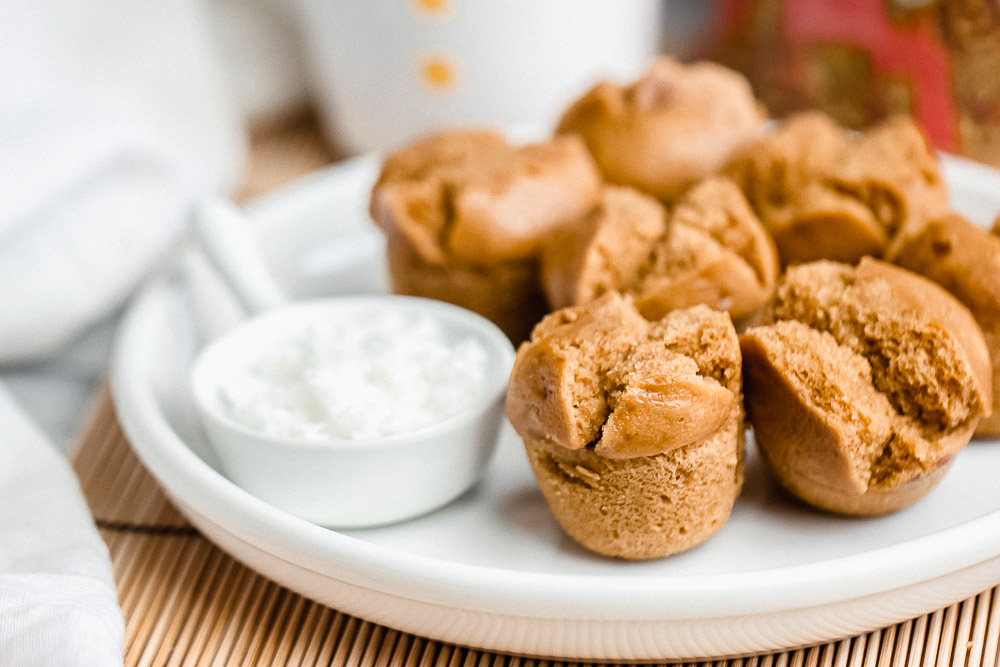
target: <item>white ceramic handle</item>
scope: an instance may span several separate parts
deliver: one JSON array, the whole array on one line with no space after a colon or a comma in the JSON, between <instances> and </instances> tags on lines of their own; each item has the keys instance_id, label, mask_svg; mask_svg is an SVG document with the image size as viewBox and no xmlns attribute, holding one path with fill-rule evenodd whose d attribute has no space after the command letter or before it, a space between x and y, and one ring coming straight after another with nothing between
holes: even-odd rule
<instances>
[{"instance_id":1,"label":"white ceramic handle","mask_svg":"<svg viewBox=\"0 0 1000 667\"><path fill-rule=\"evenodd\" d=\"M257 314L288 302L288 297L275 281L266 265L252 236L245 218L237 207L224 199L216 198L199 203L194 210L191 221L192 234L203 250L207 258L249 313Z\"/></svg>"}]
</instances>

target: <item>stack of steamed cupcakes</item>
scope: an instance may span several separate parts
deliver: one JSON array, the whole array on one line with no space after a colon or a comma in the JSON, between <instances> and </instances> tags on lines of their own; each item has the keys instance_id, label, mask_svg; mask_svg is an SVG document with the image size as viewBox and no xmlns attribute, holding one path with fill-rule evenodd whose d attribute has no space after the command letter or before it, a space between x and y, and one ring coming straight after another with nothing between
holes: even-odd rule
<instances>
[{"instance_id":1,"label":"stack of steamed cupcakes","mask_svg":"<svg viewBox=\"0 0 1000 667\"><path fill-rule=\"evenodd\" d=\"M428 137L388 156L371 198L371 215L387 235L390 272L396 292L448 300L493 319L519 347L509 386L508 417L522 439L542 492L559 522L579 543L601 554L631 559L657 558L691 548L715 534L727 520L743 483L745 417L768 466L789 492L820 509L851 515L887 514L917 501L935 485L973 435L1000 435L1000 219L992 235L952 211L938 161L913 121L897 117L858 135L847 132L820 113L802 113L771 126L744 78L718 65L660 60L630 86L601 82L568 108L551 140L515 146L492 130L457 130Z\"/></svg>"}]
</instances>

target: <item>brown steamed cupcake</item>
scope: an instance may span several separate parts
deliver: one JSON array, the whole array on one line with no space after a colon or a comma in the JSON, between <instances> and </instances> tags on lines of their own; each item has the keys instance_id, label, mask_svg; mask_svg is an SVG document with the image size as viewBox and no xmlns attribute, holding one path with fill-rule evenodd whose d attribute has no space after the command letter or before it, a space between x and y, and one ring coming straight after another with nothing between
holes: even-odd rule
<instances>
[{"instance_id":1,"label":"brown steamed cupcake","mask_svg":"<svg viewBox=\"0 0 1000 667\"><path fill-rule=\"evenodd\" d=\"M668 58L659 58L638 81L624 87L608 82L599 83L566 110L557 127L557 134L579 134L584 140L608 182L631 186L667 201L672 200L693 182L720 169L729 159L735 149L764 131L765 116L744 76L719 65L706 62L684 65Z\"/></svg>"},{"instance_id":2,"label":"brown steamed cupcake","mask_svg":"<svg viewBox=\"0 0 1000 667\"><path fill-rule=\"evenodd\" d=\"M984 333L992 361L992 416L980 420L976 435L1000 436L1000 238L973 224L959 214L952 212L933 219L896 239L887 253L886 259L928 278L945 288L968 308Z\"/></svg>"},{"instance_id":3,"label":"brown steamed cupcake","mask_svg":"<svg viewBox=\"0 0 1000 667\"><path fill-rule=\"evenodd\" d=\"M768 324L750 330L741 337L747 413L760 449L779 481L794 495L824 510L853 515L876 515L895 511L916 501L938 483L959 451L968 443L981 417L989 413L991 397L989 356L983 336L968 310L939 286L915 274L867 257L857 268L824 260L790 268L781 281L765 316Z\"/></svg>"},{"instance_id":4,"label":"brown steamed cupcake","mask_svg":"<svg viewBox=\"0 0 1000 667\"><path fill-rule=\"evenodd\" d=\"M371 195L370 213L387 237L390 274L395 292L440 299L477 311L494 321L515 342L523 341L546 309L538 278L538 256L543 240L556 229L586 215L601 199L601 177L583 143L577 137L562 137L534 145L512 146L497 132L477 130L443 132L408 146L388 157Z\"/></svg>"},{"instance_id":5,"label":"brown steamed cupcake","mask_svg":"<svg viewBox=\"0 0 1000 667\"><path fill-rule=\"evenodd\" d=\"M657 558L688 549L715 534L727 520L743 480L743 431L739 342L729 317L703 306L675 311L657 323L645 320L624 296L611 292L586 305L557 311L543 319L517 353L508 391L507 414L522 439L541 490L561 526L585 547L601 554L629 559Z\"/></svg>"},{"instance_id":6,"label":"brown steamed cupcake","mask_svg":"<svg viewBox=\"0 0 1000 667\"><path fill-rule=\"evenodd\" d=\"M882 256L892 236L907 224L915 224L947 207L947 192L938 162L916 124L909 117L894 117L863 133L852 135L822 112L802 112L780 123L774 132L742 148L724 170L737 181L761 220L774 239L783 265L823 259L854 263L864 256Z\"/></svg>"},{"instance_id":7,"label":"brown steamed cupcake","mask_svg":"<svg viewBox=\"0 0 1000 667\"><path fill-rule=\"evenodd\" d=\"M543 251L541 265L543 287L553 309L584 304L611 290L631 294L639 311L649 319L659 319L672 310L702 304L729 312L737 324L748 321L769 300L777 278L778 264L773 242L732 180L722 177L709 177L688 190L669 215L658 201L631 188L607 186L603 205L579 224L561 229Z\"/></svg>"}]
</instances>

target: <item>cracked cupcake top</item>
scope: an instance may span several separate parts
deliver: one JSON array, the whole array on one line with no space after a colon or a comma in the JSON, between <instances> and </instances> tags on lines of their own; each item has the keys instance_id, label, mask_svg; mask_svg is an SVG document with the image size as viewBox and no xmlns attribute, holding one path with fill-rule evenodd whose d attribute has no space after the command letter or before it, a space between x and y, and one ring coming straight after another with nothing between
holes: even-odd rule
<instances>
[{"instance_id":1,"label":"cracked cupcake top","mask_svg":"<svg viewBox=\"0 0 1000 667\"><path fill-rule=\"evenodd\" d=\"M1000 238L977 226L957 213L950 212L930 219L920 225L914 225L895 238L886 254L886 259L932 280L946 289L968 307L985 334L993 365L993 415L981 421L976 434L987 435L1000 435Z\"/></svg>"},{"instance_id":2,"label":"cracked cupcake top","mask_svg":"<svg viewBox=\"0 0 1000 667\"><path fill-rule=\"evenodd\" d=\"M695 443L713 433L740 408L740 362L736 334L728 317L703 306L676 311L657 323L645 320L627 298L612 292L585 306L569 308L550 314L535 328L530 342L520 347L512 374L508 398L508 415L521 437L546 441L571 450L590 447L599 455L615 459L651 456Z\"/></svg>"},{"instance_id":3,"label":"cracked cupcake top","mask_svg":"<svg viewBox=\"0 0 1000 667\"><path fill-rule=\"evenodd\" d=\"M765 313L766 324L741 335L749 419L766 457L788 488L808 501L834 511L863 514L892 511L920 497L906 490L898 501L890 492L940 471L969 440L980 418L990 412L990 362L984 337L967 309L941 288L916 274L867 257L857 268L824 260L792 267L782 279Z\"/></svg>"},{"instance_id":4,"label":"cracked cupcake top","mask_svg":"<svg viewBox=\"0 0 1000 667\"><path fill-rule=\"evenodd\" d=\"M668 216L665 209L654 199L629 188L607 186L603 205L582 222L559 231L542 254L542 283L553 308L584 304L611 290L633 295L637 309L648 319L659 319L672 310L702 304L729 312L737 321L750 315L768 301L776 281L778 266L773 243L732 179L712 176L694 185L679 201Z\"/></svg>"},{"instance_id":5,"label":"cracked cupcake top","mask_svg":"<svg viewBox=\"0 0 1000 667\"><path fill-rule=\"evenodd\" d=\"M764 316L773 321L796 320L816 330L830 333L837 342L865 358L872 367L873 384L889 399L898 414L912 419L931 433L957 428L982 414L990 402L990 366L988 352L981 333L970 312L940 287L913 273L867 257L857 268L830 262L818 262L791 268L780 284Z\"/></svg>"},{"instance_id":6,"label":"cracked cupcake top","mask_svg":"<svg viewBox=\"0 0 1000 667\"><path fill-rule=\"evenodd\" d=\"M894 117L861 134L850 134L822 112L803 112L780 123L773 132L743 147L725 169L739 184L769 232L774 236L783 265L826 259L854 263L864 255L881 256L892 237L898 230L946 207L947 193L938 162L916 124L910 118Z\"/></svg>"},{"instance_id":7,"label":"cracked cupcake top","mask_svg":"<svg viewBox=\"0 0 1000 667\"><path fill-rule=\"evenodd\" d=\"M561 137L534 145L512 146L498 133L482 130L444 132L415 143L388 157L373 191L370 206L372 218L385 229L401 231L426 263L443 264L450 259L486 264L534 256L543 238L557 227L580 218L599 203L601 195L601 176L582 142L577 137Z\"/></svg>"}]
</instances>

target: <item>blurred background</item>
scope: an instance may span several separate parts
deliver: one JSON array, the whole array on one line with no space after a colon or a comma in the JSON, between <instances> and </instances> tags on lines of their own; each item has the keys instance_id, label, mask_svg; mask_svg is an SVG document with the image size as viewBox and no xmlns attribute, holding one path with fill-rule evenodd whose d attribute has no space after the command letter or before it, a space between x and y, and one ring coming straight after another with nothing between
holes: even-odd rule
<instances>
[{"instance_id":1,"label":"blurred background","mask_svg":"<svg viewBox=\"0 0 1000 667\"><path fill-rule=\"evenodd\" d=\"M805 107L822 107L847 127L861 128L893 112L915 115L935 146L1000 167L1000 0L433 0L173 0L166 4L123 0L14 0L0 4L0 291L0 377L31 411L67 433L86 411L86 391L105 374L112 322L131 293L179 245L191 202L221 192L239 203L351 154L386 150L434 128L478 124L551 129L560 110L600 78L630 81L660 52L685 60L715 59L744 72L774 118Z\"/></svg>"},{"instance_id":2,"label":"blurred background","mask_svg":"<svg viewBox=\"0 0 1000 667\"><path fill-rule=\"evenodd\" d=\"M332 146L343 153L397 146L411 129L465 122L492 122L505 125L550 121L553 113L600 75L624 80L638 72L655 50L685 59L716 59L745 73L773 116L808 107L823 107L844 125L858 129L894 112L916 115L936 147L1000 164L1000 4L993 0L630 0L626 2L567 1L487 3L470 0L405 0L370 3L269 0L257 3L214 0L208 6L238 103L250 120L272 119L309 106L319 114Z\"/></svg>"}]
</instances>

